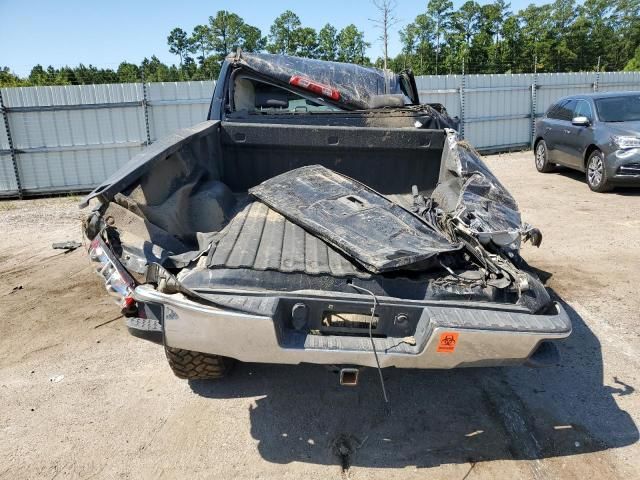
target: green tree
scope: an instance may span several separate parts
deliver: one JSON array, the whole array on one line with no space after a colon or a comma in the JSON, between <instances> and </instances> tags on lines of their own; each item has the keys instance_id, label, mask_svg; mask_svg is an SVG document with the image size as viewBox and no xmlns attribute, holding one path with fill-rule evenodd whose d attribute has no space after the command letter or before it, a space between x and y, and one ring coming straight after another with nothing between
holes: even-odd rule
<instances>
[{"instance_id":1,"label":"green tree","mask_svg":"<svg viewBox=\"0 0 640 480\"><path fill-rule=\"evenodd\" d=\"M337 38L338 50L337 55L338 61L366 65L370 63L369 59L365 55L365 51L371 45L364 40L364 33L358 29L353 23L344 28L338 33Z\"/></svg>"},{"instance_id":2,"label":"green tree","mask_svg":"<svg viewBox=\"0 0 640 480\"><path fill-rule=\"evenodd\" d=\"M15 74L11 72L10 68L5 66L0 68L0 87L15 87L22 86L28 83Z\"/></svg>"},{"instance_id":3,"label":"green tree","mask_svg":"<svg viewBox=\"0 0 640 480\"><path fill-rule=\"evenodd\" d=\"M571 33L571 27L575 20L576 16L575 4L574 0L555 0L551 6L552 10L552 16L550 20L551 31L549 33L549 37L552 44L552 49L550 53L550 60L554 70L559 72L569 70L577 59L577 54L573 49L573 45Z\"/></svg>"},{"instance_id":4,"label":"green tree","mask_svg":"<svg viewBox=\"0 0 640 480\"><path fill-rule=\"evenodd\" d=\"M615 4L607 0L586 0L579 9L579 15L584 17L588 33L589 44L588 55L591 61L591 69L595 68L598 62L598 57L600 57L600 64L602 68L609 69L621 68L617 48L616 41L611 42L616 38L615 31L615 17L613 16L615 9Z\"/></svg>"},{"instance_id":5,"label":"green tree","mask_svg":"<svg viewBox=\"0 0 640 480\"><path fill-rule=\"evenodd\" d=\"M334 61L337 57L337 29L328 23L318 32L318 56L321 60Z\"/></svg>"},{"instance_id":6,"label":"green tree","mask_svg":"<svg viewBox=\"0 0 640 480\"><path fill-rule=\"evenodd\" d=\"M446 62L450 69L457 70L457 68L462 69L462 62L469 61L473 38L477 35L481 11L479 4L472 0L468 0L459 9L452 13L450 20L450 30L445 34L445 38L449 47L449 57Z\"/></svg>"},{"instance_id":7,"label":"green tree","mask_svg":"<svg viewBox=\"0 0 640 480\"><path fill-rule=\"evenodd\" d=\"M202 66L201 71L201 79L206 80L213 80L217 79L220 71L221 65L217 58L211 56L206 58Z\"/></svg>"},{"instance_id":8,"label":"green tree","mask_svg":"<svg viewBox=\"0 0 640 480\"><path fill-rule=\"evenodd\" d=\"M435 24L432 18L425 14L421 14L416 17L414 21L406 26L400 33L401 41L403 45L403 51L406 57L402 60L404 65L410 65L416 74L424 74L435 73L430 70L430 60L435 57L434 38Z\"/></svg>"},{"instance_id":9,"label":"green tree","mask_svg":"<svg viewBox=\"0 0 640 480\"><path fill-rule=\"evenodd\" d=\"M264 49L266 45L266 38L263 37L260 29L252 25L244 24L242 28L241 36L242 40L241 47L243 51L254 52L258 52Z\"/></svg>"},{"instance_id":10,"label":"green tree","mask_svg":"<svg viewBox=\"0 0 640 480\"><path fill-rule=\"evenodd\" d=\"M47 73L41 65L37 63L31 70L27 80L30 85L38 86L39 85L48 85L49 80L48 79Z\"/></svg>"},{"instance_id":11,"label":"green tree","mask_svg":"<svg viewBox=\"0 0 640 480\"><path fill-rule=\"evenodd\" d=\"M192 50L192 46L189 38L186 32L180 28L174 28L170 33L167 39L168 44L170 53L174 54L179 56L180 61L180 65L182 66L187 55Z\"/></svg>"},{"instance_id":12,"label":"green tree","mask_svg":"<svg viewBox=\"0 0 640 480\"><path fill-rule=\"evenodd\" d=\"M640 45L636 50L634 56L629 60L624 69L626 71L640 71Z\"/></svg>"},{"instance_id":13,"label":"green tree","mask_svg":"<svg viewBox=\"0 0 640 480\"><path fill-rule=\"evenodd\" d=\"M229 53L241 46L243 37L243 32L244 22L237 14L222 10L217 12L216 16L209 17L209 44L220 61Z\"/></svg>"},{"instance_id":14,"label":"green tree","mask_svg":"<svg viewBox=\"0 0 640 480\"><path fill-rule=\"evenodd\" d=\"M122 83L133 83L141 81L141 75L138 66L134 64L126 62L122 62L118 67L117 71L118 81Z\"/></svg>"},{"instance_id":15,"label":"green tree","mask_svg":"<svg viewBox=\"0 0 640 480\"><path fill-rule=\"evenodd\" d=\"M524 65L522 53L522 45L523 41L519 21L517 16L510 16L505 21L503 27L503 46L501 56L503 64L508 64L509 68L504 72L515 73L528 71Z\"/></svg>"},{"instance_id":16,"label":"green tree","mask_svg":"<svg viewBox=\"0 0 640 480\"><path fill-rule=\"evenodd\" d=\"M196 25L194 29L190 38L190 42L194 53L197 52L201 54L197 58L202 66L210 51L211 51L210 36L209 28L205 25Z\"/></svg>"},{"instance_id":17,"label":"green tree","mask_svg":"<svg viewBox=\"0 0 640 480\"><path fill-rule=\"evenodd\" d=\"M297 51L298 47L297 43L298 39L297 31L301 26L301 22L298 16L290 10L287 10L276 18L270 28L269 41L267 45L267 50L272 53L295 55Z\"/></svg>"},{"instance_id":18,"label":"green tree","mask_svg":"<svg viewBox=\"0 0 640 480\"><path fill-rule=\"evenodd\" d=\"M441 37L448 27L453 7L451 0L429 0L427 7L427 14L433 19L435 26L435 38L436 42L435 49L435 69L437 75L438 73L438 64L441 51Z\"/></svg>"},{"instance_id":19,"label":"green tree","mask_svg":"<svg viewBox=\"0 0 640 480\"><path fill-rule=\"evenodd\" d=\"M154 54L151 58L152 59L144 58L140 68L144 76L145 82L158 82L169 81L170 77L169 67L161 62Z\"/></svg>"},{"instance_id":20,"label":"green tree","mask_svg":"<svg viewBox=\"0 0 640 480\"><path fill-rule=\"evenodd\" d=\"M295 54L302 57L312 58L316 58L318 47L318 37L315 29L308 27L303 27L296 29L294 33L295 37L296 50Z\"/></svg>"},{"instance_id":21,"label":"green tree","mask_svg":"<svg viewBox=\"0 0 640 480\"><path fill-rule=\"evenodd\" d=\"M527 71L532 71L536 62L535 69L539 71L550 71L552 62L549 54L553 43L550 35L551 15L552 13L550 5L545 5L537 6L532 4L518 13L520 21L522 36L524 38L523 47L523 60L530 62Z\"/></svg>"},{"instance_id":22,"label":"green tree","mask_svg":"<svg viewBox=\"0 0 640 480\"><path fill-rule=\"evenodd\" d=\"M640 44L640 0L613 0L615 7L614 15L615 23L617 51L621 59L620 65L629 59L633 59L637 53L637 48Z\"/></svg>"}]
</instances>

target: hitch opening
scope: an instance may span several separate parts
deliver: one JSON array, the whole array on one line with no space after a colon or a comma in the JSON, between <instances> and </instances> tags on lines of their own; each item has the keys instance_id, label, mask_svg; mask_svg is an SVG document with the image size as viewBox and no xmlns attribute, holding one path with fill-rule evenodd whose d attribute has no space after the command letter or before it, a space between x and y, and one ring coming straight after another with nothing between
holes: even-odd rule
<instances>
[{"instance_id":1,"label":"hitch opening","mask_svg":"<svg viewBox=\"0 0 640 480\"><path fill-rule=\"evenodd\" d=\"M358 382L359 372L359 368L341 368L340 371L340 385L347 386L356 386Z\"/></svg>"}]
</instances>

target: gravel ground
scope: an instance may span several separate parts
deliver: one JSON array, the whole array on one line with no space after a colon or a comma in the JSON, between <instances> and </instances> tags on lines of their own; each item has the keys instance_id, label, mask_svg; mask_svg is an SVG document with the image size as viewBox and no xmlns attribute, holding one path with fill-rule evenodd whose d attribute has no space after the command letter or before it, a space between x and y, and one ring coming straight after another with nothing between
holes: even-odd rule
<instances>
[{"instance_id":1,"label":"gravel ground","mask_svg":"<svg viewBox=\"0 0 640 480\"><path fill-rule=\"evenodd\" d=\"M463 478L640 478L640 454L637 425L640 420L639 381L640 297L636 291L640 262L640 190L621 190L605 195L590 193L580 174L567 171L544 175L535 172L531 152L487 157L489 165L518 200L525 220L544 231L542 248L524 247L524 258L549 276L547 283L571 314L575 332L560 345L562 362L546 370L521 367L443 371L384 371L393 409L388 415L383 411L375 371L365 371L358 388L339 388L335 375L320 367L243 364L223 383L180 381L170 373L161 348L128 335L116 306L92 271L83 249L66 254L50 248L54 241L81 240L76 197L0 202L0 461L0 478L176 478Z\"/></svg>"}]
</instances>

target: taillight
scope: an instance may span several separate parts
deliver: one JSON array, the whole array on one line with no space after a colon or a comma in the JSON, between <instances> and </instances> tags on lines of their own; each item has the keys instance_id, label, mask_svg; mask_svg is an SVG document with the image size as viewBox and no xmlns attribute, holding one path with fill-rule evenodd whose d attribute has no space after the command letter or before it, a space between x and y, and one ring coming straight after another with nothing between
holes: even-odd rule
<instances>
[{"instance_id":1,"label":"taillight","mask_svg":"<svg viewBox=\"0 0 640 480\"><path fill-rule=\"evenodd\" d=\"M118 303L122 309L123 313L129 312L135 310L135 302L132 296L133 290L135 286L135 282L113 256L99 236L91 241L88 253L91 260L97 264L96 268L96 272L104 281L107 292L118 299Z\"/></svg>"},{"instance_id":2,"label":"taillight","mask_svg":"<svg viewBox=\"0 0 640 480\"><path fill-rule=\"evenodd\" d=\"M332 99L336 101L340 99L340 94L338 90L329 86L299 75L293 75L289 81L292 86L295 86Z\"/></svg>"}]
</instances>

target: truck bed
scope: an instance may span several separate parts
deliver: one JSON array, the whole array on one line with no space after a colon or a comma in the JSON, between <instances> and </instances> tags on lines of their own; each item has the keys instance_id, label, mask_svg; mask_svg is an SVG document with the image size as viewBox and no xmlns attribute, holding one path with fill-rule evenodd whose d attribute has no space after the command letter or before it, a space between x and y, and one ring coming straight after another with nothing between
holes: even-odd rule
<instances>
[{"instance_id":1,"label":"truck bed","mask_svg":"<svg viewBox=\"0 0 640 480\"><path fill-rule=\"evenodd\" d=\"M452 275L455 261L446 270L438 263L421 271L399 270L382 274L369 271L356 261L309 232L255 200L247 207L249 189L280 174L305 166L319 165L350 177L407 207L415 184L419 194L428 198L441 180L441 173L450 153L445 147L447 133L443 130L303 125L264 124L209 121L175 134L154 144L86 198L98 197L106 210L102 212L109 221L120 260L128 270L144 276L148 265L157 263L176 275L185 288L214 289L225 288L270 290L280 292L308 289L329 292L353 292L347 281L357 278L374 293L407 300L458 299L515 304L522 302L534 312L550 301L544 289L533 277L529 282L532 286L526 295L489 283L474 281L475 267L458 255L467 266ZM516 204L494 183L471 192L476 199L495 191L501 195L500 216ZM487 226L483 217L492 213L491 196L473 221L483 228ZM456 200L443 189L442 203L455 205ZM469 168L471 157L462 159L465 168ZM477 177L483 181L489 176L482 173ZM466 280L459 275L473 275Z\"/></svg>"}]
</instances>

